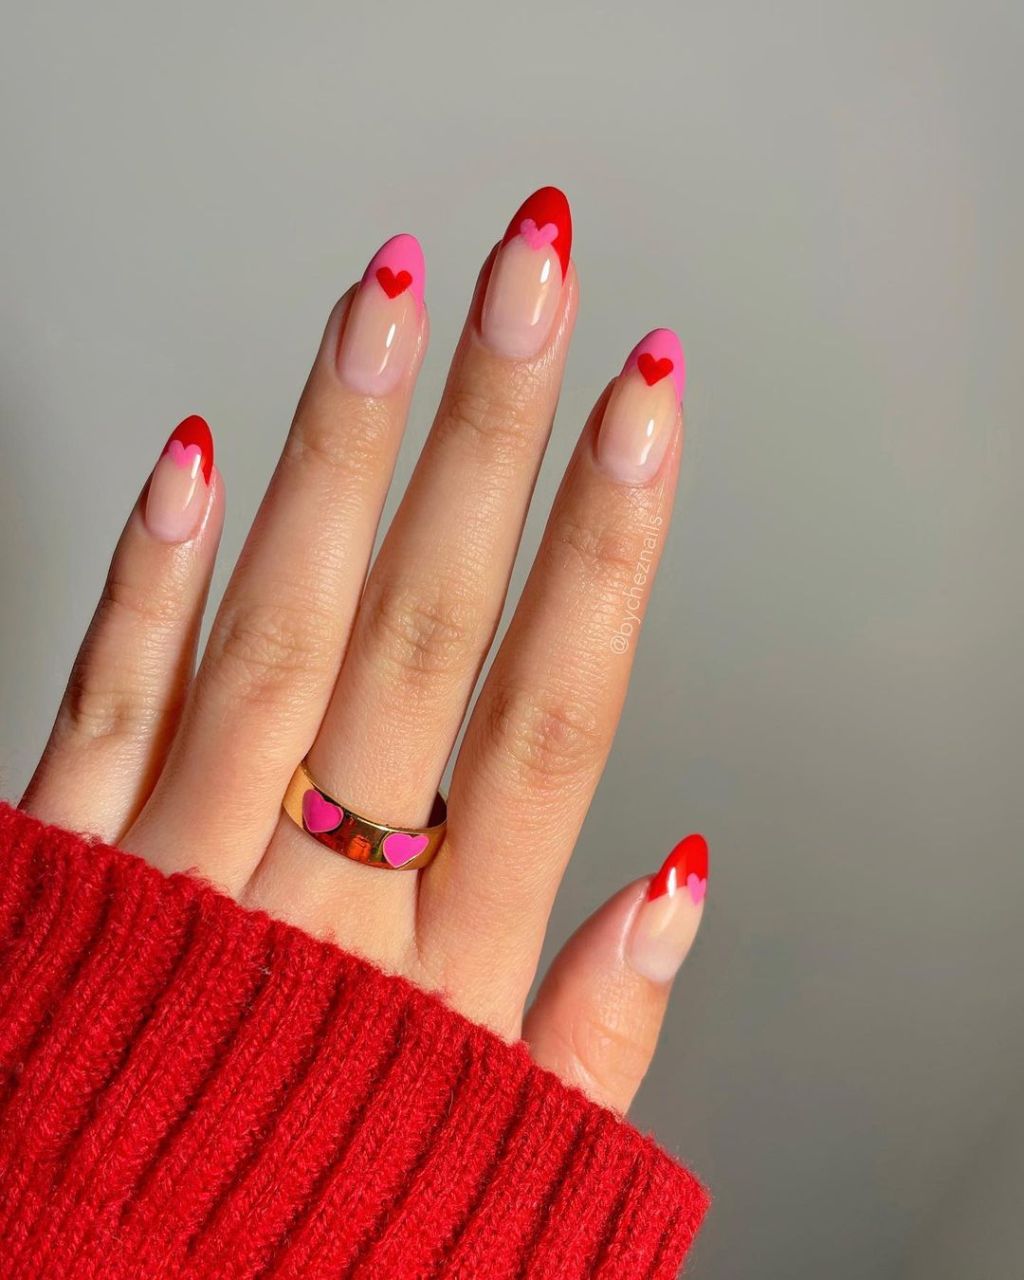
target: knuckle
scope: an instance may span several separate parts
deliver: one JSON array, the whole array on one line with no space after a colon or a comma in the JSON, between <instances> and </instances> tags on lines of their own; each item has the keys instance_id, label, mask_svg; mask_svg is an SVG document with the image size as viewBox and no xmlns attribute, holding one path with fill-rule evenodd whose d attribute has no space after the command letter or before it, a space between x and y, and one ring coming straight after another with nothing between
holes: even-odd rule
<instances>
[{"instance_id":1,"label":"knuckle","mask_svg":"<svg viewBox=\"0 0 1024 1280\"><path fill-rule=\"evenodd\" d=\"M335 416L320 411L298 414L286 441L283 458L286 466L295 467L302 472L323 471L335 485L339 478L349 477L358 484L380 472L385 463L389 430L388 418L380 407L370 404L347 417L342 431Z\"/></svg>"},{"instance_id":2,"label":"knuckle","mask_svg":"<svg viewBox=\"0 0 1024 1280\"><path fill-rule=\"evenodd\" d=\"M622 1028L593 1008L587 1008L574 1019L570 1034L570 1049L583 1073L602 1087L611 1096L629 1098L643 1079L651 1063L655 1046L650 1038Z\"/></svg>"},{"instance_id":3,"label":"knuckle","mask_svg":"<svg viewBox=\"0 0 1024 1280\"><path fill-rule=\"evenodd\" d=\"M150 580L136 585L128 575L119 572L115 561L104 587L97 611L95 629L119 635L146 633L165 629L179 621L181 614L181 602L176 592L159 589L161 585Z\"/></svg>"},{"instance_id":4,"label":"knuckle","mask_svg":"<svg viewBox=\"0 0 1024 1280\"><path fill-rule=\"evenodd\" d=\"M599 527L564 514L553 522L550 538L550 553L560 562L570 562L571 567L582 572L588 581L603 582L617 585L632 578L637 571L638 551L635 535L629 530L619 527Z\"/></svg>"},{"instance_id":5,"label":"knuckle","mask_svg":"<svg viewBox=\"0 0 1024 1280\"><path fill-rule=\"evenodd\" d=\"M424 592L421 586L393 581L376 583L370 582L362 606L369 648L374 658L397 670L408 681L420 681L464 669L473 659L481 624L477 612L469 602L455 594L446 595L440 587L433 592Z\"/></svg>"},{"instance_id":6,"label":"knuckle","mask_svg":"<svg viewBox=\"0 0 1024 1280\"><path fill-rule=\"evenodd\" d=\"M173 627L181 619L177 597L139 585L117 572L116 565L108 577L91 628L73 669L62 708L63 726L76 736L93 741L116 739L139 739L145 737L164 710L154 688L155 664L147 665L147 656L153 653L155 637Z\"/></svg>"},{"instance_id":7,"label":"knuckle","mask_svg":"<svg viewBox=\"0 0 1024 1280\"><path fill-rule=\"evenodd\" d=\"M526 386L514 384L510 391L500 395L475 390L462 384L449 393L436 429L436 436L442 440L449 435L459 437L461 448L467 439L478 446L491 463L517 461L530 446L535 433L530 430L525 407L531 394Z\"/></svg>"},{"instance_id":8,"label":"knuckle","mask_svg":"<svg viewBox=\"0 0 1024 1280\"><path fill-rule=\"evenodd\" d=\"M88 662L76 664L69 683L62 714L65 727L74 737L93 742L116 740L139 740L147 735L161 710L141 687L124 683L124 670L118 673L122 678L122 682L112 682L106 679Z\"/></svg>"},{"instance_id":9,"label":"knuckle","mask_svg":"<svg viewBox=\"0 0 1024 1280\"><path fill-rule=\"evenodd\" d=\"M588 707L565 696L506 685L495 693L488 710L488 725L490 736L502 758L516 769L521 783L534 789L557 788L584 779L598 767L605 749L597 718Z\"/></svg>"},{"instance_id":10,"label":"knuckle","mask_svg":"<svg viewBox=\"0 0 1024 1280\"><path fill-rule=\"evenodd\" d=\"M266 599L258 602L225 603L212 633L203 666L204 673L211 674L230 688L234 696L263 705L278 705L302 697L319 679L333 655L332 625L328 616L316 610Z\"/></svg>"}]
</instances>

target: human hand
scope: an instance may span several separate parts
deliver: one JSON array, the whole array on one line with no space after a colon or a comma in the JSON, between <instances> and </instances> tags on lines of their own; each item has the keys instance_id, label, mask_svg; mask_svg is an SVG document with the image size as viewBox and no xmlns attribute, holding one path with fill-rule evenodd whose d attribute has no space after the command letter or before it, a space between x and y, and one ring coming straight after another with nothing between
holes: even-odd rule
<instances>
[{"instance_id":1,"label":"human hand","mask_svg":"<svg viewBox=\"0 0 1024 1280\"><path fill-rule=\"evenodd\" d=\"M371 569L375 534L428 334L422 253L409 235L389 240L331 314L280 460L193 675L198 632L224 514L224 489L205 422L191 417L174 431L126 525L46 749L21 806L47 821L101 835L168 872L193 870L245 904L296 924L444 996L453 1007L510 1039L522 1034L538 1062L613 1109L626 1110L653 1055L671 983L699 925L707 879L707 847L698 835L679 844L658 877L631 883L587 921L556 959L532 1006L524 1012L554 897L607 757L626 690L635 641L666 532L682 449L683 354L674 333L658 329L639 344L591 414L562 482L531 574L472 713L453 773L444 843L428 868L394 874L334 853L282 812L281 801L298 763L345 809L411 832L425 824L502 611L521 530L552 421L578 302L568 205L559 191L547 187L526 201L483 268L438 413L406 493Z\"/></svg>"}]
</instances>

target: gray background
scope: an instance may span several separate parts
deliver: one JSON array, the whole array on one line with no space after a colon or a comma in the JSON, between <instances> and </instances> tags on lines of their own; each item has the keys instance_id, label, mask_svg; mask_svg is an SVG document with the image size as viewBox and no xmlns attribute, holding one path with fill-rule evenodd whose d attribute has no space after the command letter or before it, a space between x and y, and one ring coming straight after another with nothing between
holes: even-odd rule
<instances>
[{"instance_id":1,"label":"gray background","mask_svg":"<svg viewBox=\"0 0 1024 1280\"><path fill-rule=\"evenodd\" d=\"M1021 654L1022 147L1024 11L1018 3L418 4L21 4L5 6L0 64L2 532L2 788L16 794L38 752L122 519L171 425L192 410L211 419L230 498L219 591L267 477L328 310L385 235L413 229L426 245L434 336L398 478L409 472L480 262L520 199L537 184L558 182L574 202L583 305L558 422L525 541L517 584L583 415L635 339L655 324L682 330L691 368L685 484L619 741L556 910L553 941L690 828L709 833L714 871L704 930L675 995L660 1054L634 1114L711 1181L718 1199L691 1268L695 1277L1002 1279L1024 1267L1024 1027Z\"/></svg>"}]
</instances>

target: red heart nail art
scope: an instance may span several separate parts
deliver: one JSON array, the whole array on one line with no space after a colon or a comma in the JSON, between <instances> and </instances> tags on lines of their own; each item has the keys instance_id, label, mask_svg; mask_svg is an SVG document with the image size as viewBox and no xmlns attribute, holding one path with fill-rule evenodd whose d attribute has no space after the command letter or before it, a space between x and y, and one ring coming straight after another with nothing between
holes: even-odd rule
<instances>
[{"instance_id":1,"label":"red heart nail art","mask_svg":"<svg viewBox=\"0 0 1024 1280\"><path fill-rule=\"evenodd\" d=\"M648 385L652 386L670 374L673 368L673 361L667 357L656 359L648 352L642 352L637 359L637 367Z\"/></svg>"},{"instance_id":2,"label":"red heart nail art","mask_svg":"<svg viewBox=\"0 0 1024 1280\"><path fill-rule=\"evenodd\" d=\"M412 283L412 274L407 270L400 270L397 274L392 271L390 267L384 266L376 270L376 279L389 298L394 299L403 293Z\"/></svg>"}]
</instances>

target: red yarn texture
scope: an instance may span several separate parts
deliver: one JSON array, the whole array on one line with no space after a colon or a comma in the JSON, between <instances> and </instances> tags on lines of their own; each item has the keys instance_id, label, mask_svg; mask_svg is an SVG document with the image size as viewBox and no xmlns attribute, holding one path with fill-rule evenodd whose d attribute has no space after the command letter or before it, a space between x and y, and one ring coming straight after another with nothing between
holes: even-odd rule
<instances>
[{"instance_id":1,"label":"red yarn texture","mask_svg":"<svg viewBox=\"0 0 1024 1280\"><path fill-rule=\"evenodd\" d=\"M0 804L0 1274L4 1280L233 1277L423 1279L438 1277L647 1280L674 1278L708 1204L704 1188L649 1139L533 1064L522 1044L507 1044L416 987L293 927L249 911L188 875L165 876L129 854L51 827Z\"/></svg>"}]
</instances>

